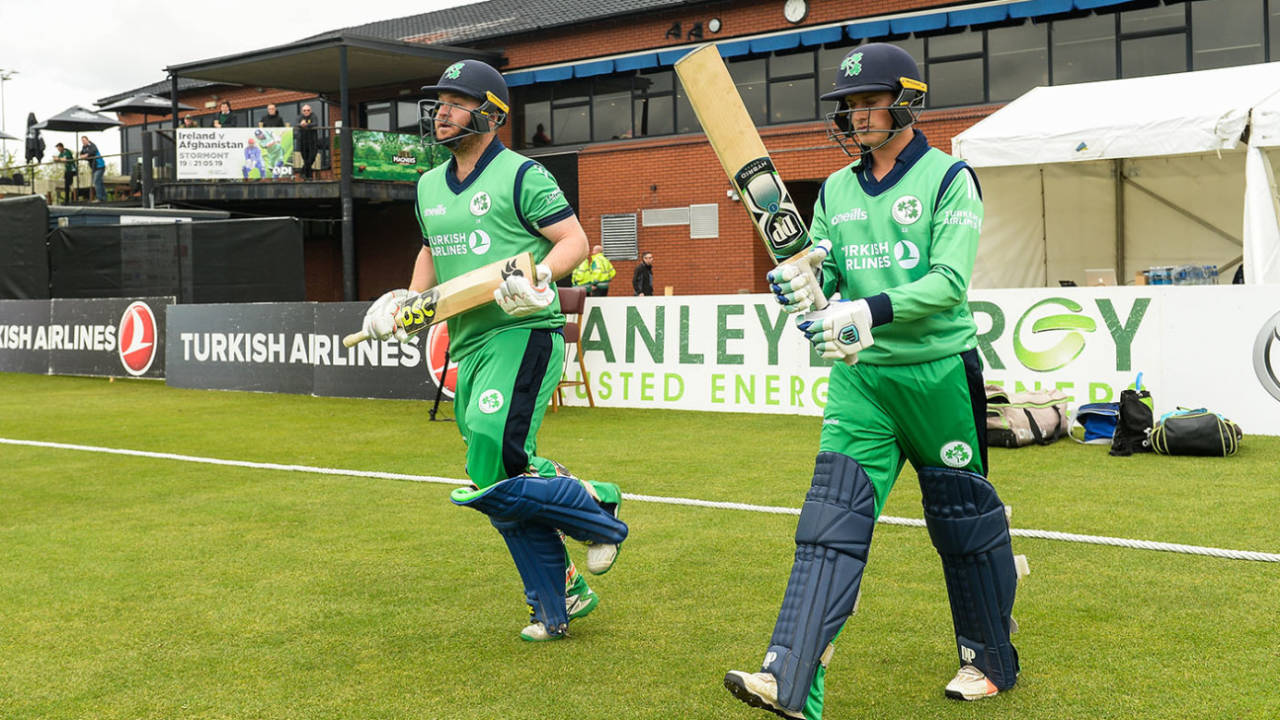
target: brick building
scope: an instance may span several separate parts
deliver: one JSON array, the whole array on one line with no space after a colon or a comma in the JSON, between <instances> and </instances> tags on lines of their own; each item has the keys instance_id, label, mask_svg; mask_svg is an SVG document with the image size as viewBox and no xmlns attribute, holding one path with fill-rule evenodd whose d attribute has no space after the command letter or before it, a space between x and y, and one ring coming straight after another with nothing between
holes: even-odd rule
<instances>
[{"instance_id":1,"label":"brick building","mask_svg":"<svg viewBox=\"0 0 1280 720\"><path fill-rule=\"evenodd\" d=\"M930 0L746 0L740 1L622 0L566 3L537 0L490 0L477 4L341 29L340 36L428 46L497 62L513 90L512 118L499 136L510 146L545 163L563 185L593 243L602 240L619 273L615 294L624 292L639 251L655 253L655 286L680 294L761 291L768 261L693 115L670 66L685 52L705 41L719 45L768 149L801 208L809 211L822 179L850 161L825 135L825 104L815 98L832 83L838 62L852 47L867 41L895 42L913 53L930 88L927 109L918 125L934 145L949 151L952 137L1032 87L1250 64L1280 57L1280 0L1204 0L1160 3L1119 0L1032 0L947 4ZM396 190L357 204L354 220L356 296L367 299L404 282L419 239L407 191ZM415 133L417 88L437 77L425 72L421 77L351 88L348 126ZM198 77L179 80L179 98L205 115L215 97L232 99L250 123L269 100L287 114L318 93L211 83L209 67L183 67ZM341 299L342 259L330 226L318 227L308 241L308 295L314 299ZM301 196L291 198L205 198L204 204L238 211L311 212L333 219L333 199ZM340 117L334 94L322 92L330 120ZM175 191L167 199L180 205L187 196ZM128 127L124 149L134 153Z\"/></svg>"}]
</instances>

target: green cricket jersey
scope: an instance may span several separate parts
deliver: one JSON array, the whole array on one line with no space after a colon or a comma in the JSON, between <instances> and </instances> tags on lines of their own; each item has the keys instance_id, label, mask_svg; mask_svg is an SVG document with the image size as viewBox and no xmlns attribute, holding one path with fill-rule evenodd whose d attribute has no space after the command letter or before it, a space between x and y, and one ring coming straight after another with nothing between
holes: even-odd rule
<instances>
[{"instance_id":1,"label":"green cricket jersey","mask_svg":"<svg viewBox=\"0 0 1280 720\"><path fill-rule=\"evenodd\" d=\"M426 246L432 254L438 284L469 271L525 251L532 252L536 262L541 262L553 246L538 230L575 214L553 176L540 164L504 147L495 137L471 173L463 182L456 179L454 159L423 174L418 182L416 212ZM491 303L447 320L451 357L457 362L478 348L498 331L511 328L558 328L566 322L556 299L549 308L524 317L512 317Z\"/></svg>"},{"instance_id":2,"label":"green cricket jersey","mask_svg":"<svg viewBox=\"0 0 1280 720\"><path fill-rule=\"evenodd\" d=\"M967 305L967 292L976 255L983 214L980 192L972 174L960 160L929 145L923 134L916 130L912 142L900 153L894 169L879 182L855 163L842 169L825 180L816 203L811 233L815 240L829 239L833 250L822 266L824 290L829 298L837 291L846 299L869 298L876 323L885 322L884 297L891 307L892 320L873 329L874 346L859 352L858 361L874 365L900 365L926 362L970 350L976 346L976 327Z\"/></svg>"}]
</instances>

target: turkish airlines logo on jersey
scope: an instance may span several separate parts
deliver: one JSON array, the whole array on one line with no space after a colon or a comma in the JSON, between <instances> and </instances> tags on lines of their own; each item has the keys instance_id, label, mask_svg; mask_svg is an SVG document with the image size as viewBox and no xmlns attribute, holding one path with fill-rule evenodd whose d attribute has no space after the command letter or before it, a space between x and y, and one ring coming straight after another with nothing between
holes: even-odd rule
<instances>
[{"instance_id":1,"label":"turkish airlines logo on jersey","mask_svg":"<svg viewBox=\"0 0 1280 720\"><path fill-rule=\"evenodd\" d=\"M146 373L155 359L157 346L157 325L155 316L152 310L145 302L135 301L127 307L120 321L117 334L119 355L124 368L131 376L140 376Z\"/></svg>"}]
</instances>

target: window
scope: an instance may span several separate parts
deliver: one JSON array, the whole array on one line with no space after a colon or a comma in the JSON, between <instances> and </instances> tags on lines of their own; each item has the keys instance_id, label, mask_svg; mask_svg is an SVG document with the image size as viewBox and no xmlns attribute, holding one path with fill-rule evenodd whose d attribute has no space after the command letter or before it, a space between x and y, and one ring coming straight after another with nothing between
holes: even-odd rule
<instances>
[{"instance_id":1,"label":"window","mask_svg":"<svg viewBox=\"0 0 1280 720\"><path fill-rule=\"evenodd\" d=\"M776 55L769 58L769 119L771 123L780 123L811 120L816 116L816 90L814 74L815 55L811 50L787 55Z\"/></svg>"},{"instance_id":2,"label":"window","mask_svg":"<svg viewBox=\"0 0 1280 720\"><path fill-rule=\"evenodd\" d=\"M1121 77L1136 77L1187 71L1187 31L1186 24L1187 8L1184 2L1171 5L1124 11L1120 15L1120 65Z\"/></svg>"},{"instance_id":3,"label":"window","mask_svg":"<svg viewBox=\"0 0 1280 720\"><path fill-rule=\"evenodd\" d=\"M630 76L606 77L596 79L592 103L592 137L597 141L632 137L631 98L632 92Z\"/></svg>"},{"instance_id":4,"label":"window","mask_svg":"<svg viewBox=\"0 0 1280 720\"><path fill-rule=\"evenodd\" d=\"M677 84L675 96L676 110L676 133L701 132L701 126L684 92L682 85Z\"/></svg>"},{"instance_id":5,"label":"window","mask_svg":"<svg viewBox=\"0 0 1280 720\"><path fill-rule=\"evenodd\" d=\"M1012 100L1034 87L1047 85L1049 81L1047 43L1047 26L1034 24L1028 21L1018 26L994 29L987 31L989 88L989 101L996 102Z\"/></svg>"},{"instance_id":6,"label":"window","mask_svg":"<svg viewBox=\"0 0 1280 720\"><path fill-rule=\"evenodd\" d=\"M1072 19L1052 21L1051 28L1053 57L1052 74L1052 83L1057 85L1116 78L1115 25L1115 16L1107 15L1101 16L1093 15Z\"/></svg>"},{"instance_id":7,"label":"window","mask_svg":"<svg viewBox=\"0 0 1280 720\"><path fill-rule=\"evenodd\" d=\"M1217 0L1213 2L1197 2L1191 4L1193 49L1192 69L1204 69L1260 63L1264 61L1262 7L1258 0Z\"/></svg>"},{"instance_id":8,"label":"window","mask_svg":"<svg viewBox=\"0 0 1280 720\"><path fill-rule=\"evenodd\" d=\"M520 145L522 147L549 145L554 143L554 138L548 134L551 123L551 113L550 109L551 85L534 85L524 90L525 101L523 105L523 128Z\"/></svg>"},{"instance_id":9,"label":"window","mask_svg":"<svg viewBox=\"0 0 1280 720\"><path fill-rule=\"evenodd\" d=\"M817 59L817 94L821 95L834 90L840 64L848 53L853 49L849 47L825 48L818 50ZM823 101L822 115L834 109L834 104L827 104L832 101Z\"/></svg>"},{"instance_id":10,"label":"window","mask_svg":"<svg viewBox=\"0 0 1280 720\"><path fill-rule=\"evenodd\" d=\"M1280 0L1267 0L1269 9L1268 27L1269 31L1269 49L1268 58L1273 61L1280 60Z\"/></svg>"},{"instance_id":11,"label":"window","mask_svg":"<svg viewBox=\"0 0 1280 720\"><path fill-rule=\"evenodd\" d=\"M412 101L396 101L396 131L402 133L407 133L417 135L421 135L421 128L419 122L419 114L417 102Z\"/></svg>"},{"instance_id":12,"label":"window","mask_svg":"<svg viewBox=\"0 0 1280 720\"><path fill-rule=\"evenodd\" d=\"M673 73L669 70L640 72L634 79L633 108L633 123L634 131L637 136L659 135L671 134L674 130L674 100Z\"/></svg>"},{"instance_id":13,"label":"window","mask_svg":"<svg viewBox=\"0 0 1280 720\"><path fill-rule=\"evenodd\" d=\"M981 32L965 32L927 38L927 82L929 87L926 101L929 107L941 107L965 105L979 103L985 101L983 46L983 36Z\"/></svg>"},{"instance_id":14,"label":"window","mask_svg":"<svg viewBox=\"0 0 1280 720\"><path fill-rule=\"evenodd\" d=\"M555 87L551 110L551 134L554 144L569 144L590 142L591 136L590 109L590 82L580 80L558 83Z\"/></svg>"},{"instance_id":15,"label":"window","mask_svg":"<svg viewBox=\"0 0 1280 720\"><path fill-rule=\"evenodd\" d=\"M766 60L762 58L755 59L731 61L728 66L729 72L754 123L758 125L768 124L766 78Z\"/></svg>"},{"instance_id":16,"label":"window","mask_svg":"<svg viewBox=\"0 0 1280 720\"><path fill-rule=\"evenodd\" d=\"M360 108L361 126L367 130L391 131L391 103L386 101L361 103Z\"/></svg>"}]
</instances>

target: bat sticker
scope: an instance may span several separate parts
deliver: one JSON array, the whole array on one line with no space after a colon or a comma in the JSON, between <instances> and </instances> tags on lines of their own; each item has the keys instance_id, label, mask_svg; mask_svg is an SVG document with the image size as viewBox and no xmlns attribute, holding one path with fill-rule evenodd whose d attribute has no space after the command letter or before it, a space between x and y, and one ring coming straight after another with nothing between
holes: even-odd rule
<instances>
[{"instance_id":1,"label":"bat sticker","mask_svg":"<svg viewBox=\"0 0 1280 720\"><path fill-rule=\"evenodd\" d=\"M768 156L753 159L734 175L734 181L761 234L766 240L775 258L783 259L795 254L807 244L808 236L805 226L796 206L787 193L774 166Z\"/></svg>"},{"instance_id":2,"label":"bat sticker","mask_svg":"<svg viewBox=\"0 0 1280 720\"><path fill-rule=\"evenodd\" d=\"M434 287L419 295L413 302L401 309L400 325L407 331L412 332L432 324L435 317L439 294Z\"/></svg>"}]
</instances>

